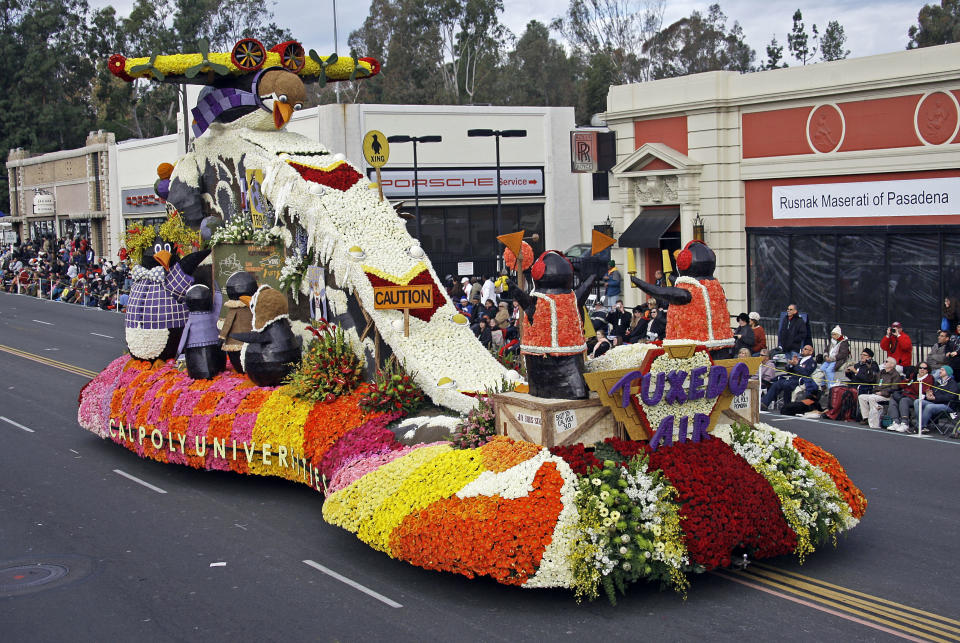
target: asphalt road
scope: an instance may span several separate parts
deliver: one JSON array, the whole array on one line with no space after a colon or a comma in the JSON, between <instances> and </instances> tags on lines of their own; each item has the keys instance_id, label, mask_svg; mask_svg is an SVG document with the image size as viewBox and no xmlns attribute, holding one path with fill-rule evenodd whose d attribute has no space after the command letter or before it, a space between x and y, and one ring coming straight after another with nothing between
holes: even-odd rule
<instances>
[{"instance_id":1,"label":"asphalt road","mask_svg":"<svg viewBox=\"0 0 960 643\"><path fill-rule=\"evenodd\" d=\"M813 554L802 567L788 556L749 566L747 570L694 576L687 601L651 585L634 586L614 609L604 600L578 606L569 591L523 590L412 567L373 550L347 532L322 522L320 496L306 487L284 481L219 472L205 472L145 460L80 428L76 420L77 395L84 382L83 369L97 371L123 351L121 315L0 293L0 636L5 641L222 640L580 640L653 638L663 640L960 640L957 572L960 555L957 492L960 487L960 442L872 431L851 425L763 416L779 427L798 433L834 453L870 500L865 520L844 539ZM64 577L34 588L12 583L11 566L44 564L18 571L17 576L65 573ZM81 368L72 372L56 367L51 359Z\"/></svg>"}]
</instances>

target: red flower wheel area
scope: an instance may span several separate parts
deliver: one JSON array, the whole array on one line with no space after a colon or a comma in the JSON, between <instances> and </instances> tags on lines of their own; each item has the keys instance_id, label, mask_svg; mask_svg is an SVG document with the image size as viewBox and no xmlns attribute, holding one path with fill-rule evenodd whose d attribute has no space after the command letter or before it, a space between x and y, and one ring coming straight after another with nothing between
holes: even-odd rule
<instances>
[{"instance_id":1,"label":"red flower wheel area","mask_svg":"<svg viewBox=\"0 0 960 643\"><path fill-rule=\"evenodd\" d=\"M680 512L686 545L692 562L708 569L730 566L732 553L741 548L754 557L763 558L792 553L796 545L796 535L784 519L778 498L772 487L722 440L711 439L697 443L689 442L661 448L650 456L651 467L661 469L679 493Z\"/></svg>"}]
</instances>

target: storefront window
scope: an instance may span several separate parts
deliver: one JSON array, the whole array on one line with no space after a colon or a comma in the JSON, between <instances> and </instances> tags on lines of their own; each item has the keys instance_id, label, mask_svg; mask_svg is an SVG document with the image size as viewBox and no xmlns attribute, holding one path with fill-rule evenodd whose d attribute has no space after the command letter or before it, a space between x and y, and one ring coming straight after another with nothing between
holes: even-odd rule
<instances>
[{"instance_id":1,"label":"storefront window","mask_svg":"<svg viewBox=\"0 0 960 643\"><path fill-rule=\"evenodd\" d=\"M496 210L495 206L470 207L470 243L472 254L483 256L495 256L497 252L496 247L498 243L496 238L497 234L495 230L494 219ZM501 227L501 231L506 231L505 227Z\"/></svg>"}]
</instances>

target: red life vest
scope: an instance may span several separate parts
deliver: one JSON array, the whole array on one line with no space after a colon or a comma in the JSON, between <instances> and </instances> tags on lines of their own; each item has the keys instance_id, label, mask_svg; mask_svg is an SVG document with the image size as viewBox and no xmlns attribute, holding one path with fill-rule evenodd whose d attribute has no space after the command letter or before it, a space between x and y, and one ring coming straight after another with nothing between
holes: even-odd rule
<instances>
[{"instance_id":1,"label":"red life vest","mask_svg":"<svg viewBox=\"0 0 960 643\"><path fill-rule=\"evenodd\" d=\"M678 277L675 286L687 290L691 295L691 300L688 304L671 306L668 313L665 342L674 343L686 342L700 344L713 348L734 344L726 298L722 285L715 279L698 280L692 277Z\"/></svg>"},{"instance_id":2,"label":"red life vest","mask_svg":"<svg viewBox=\"0 0 960 643\"><path fill-rule=\"evenodd\" d=\"M522 336L521 353L531 355L549 355L558 356L579 354L587 351L575 293L545 294L534 291L529 294L537 299L532 325L525 312L521 312Z\"/></svg>"}]
</instances>

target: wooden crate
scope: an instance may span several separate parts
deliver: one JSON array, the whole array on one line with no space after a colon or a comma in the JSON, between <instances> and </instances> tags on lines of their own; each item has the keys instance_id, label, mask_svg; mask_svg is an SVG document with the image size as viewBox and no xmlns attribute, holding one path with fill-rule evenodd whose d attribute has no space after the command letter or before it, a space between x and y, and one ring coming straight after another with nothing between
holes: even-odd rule
<instances>
[{"instance_id":1,"label":"wooden crate","mask_svg":"<svg viewBox=\"0 0 960 643\"><path fill-rule=\"evenodd\" d=\"M724 423L736 421L745 421L752 425L756 424L759 420L760 388L758 380L751 380L746 390L740 396L734 397L728 393L724 394L730 399L730 407L723 411L724 417L719 418L719 423Z\"/></svg>"},{"instance_id":2,"label":"wooden crate","mask_svg":"<svg viewBox=\"0 0 960 643\"><path fill-rule=\"evenodd\" d=\"M589 445L609 437L623 437L623 428L614 418L609 408L603 406L598 398L582 400L558 400L532 397L528 394L511 392L492 395L492 401L495 405L497 433L516 439L534 443L549 447L582 443Z\"/></svg>"}]
</instances>

